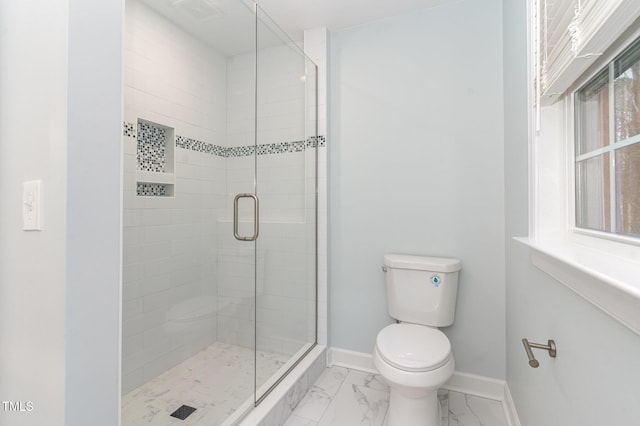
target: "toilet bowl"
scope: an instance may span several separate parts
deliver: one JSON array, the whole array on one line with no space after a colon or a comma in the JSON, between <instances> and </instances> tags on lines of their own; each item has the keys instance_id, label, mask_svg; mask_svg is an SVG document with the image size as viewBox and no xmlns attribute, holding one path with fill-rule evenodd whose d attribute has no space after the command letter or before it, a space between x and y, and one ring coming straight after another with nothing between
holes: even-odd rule
<instances>
[{"instance_id":1,"label":"toilet bowl","mask_svg":"<svg viewBox=\"0 0 640 426\"><path fill-rule=\"evenodd\" d=\"M454 362L449 341L441 331L431 327L413 324L400 323L389 325L379 332L373 354L374 365L390 386L391 391L387 425L391 426L440 425L441 414L437 394L439 388L452 376L454 369Z\"/></svg>"},{"instance_id":2,"label":"toilet bowl","mask_svg":"<svg viewBox=\"0 0 640 426\"><path fill-rule=\"evenodd\" d=\"M441 421L440 408L437 396L438 389L452 377L455 365L450 342L444 333L437 328L453 324L459 271L462 263L457 259L390 254L385 256L385 266L389 314L399 322L387 326L378 333L373 352L374 365L390 387L390 397L387 426L439 426Z\"/></svg>"}]
</instances>

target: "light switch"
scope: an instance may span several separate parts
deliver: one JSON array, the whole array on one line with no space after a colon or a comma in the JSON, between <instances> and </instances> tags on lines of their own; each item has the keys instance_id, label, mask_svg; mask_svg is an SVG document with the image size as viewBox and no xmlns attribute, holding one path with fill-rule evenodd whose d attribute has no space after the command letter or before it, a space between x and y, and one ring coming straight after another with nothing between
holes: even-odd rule
<instances>
[{"instance_id":1,"label":"light switch","mask_svg":"<svg viewBox=\"0 0 640 426\"><path fill-rule=\"evenodd\" d=\"M28 181L23 183L23 230L41 230L41 202L40 198L41 190L41 180L35 180L33 181Z\"/></svg>"}]
</instances>

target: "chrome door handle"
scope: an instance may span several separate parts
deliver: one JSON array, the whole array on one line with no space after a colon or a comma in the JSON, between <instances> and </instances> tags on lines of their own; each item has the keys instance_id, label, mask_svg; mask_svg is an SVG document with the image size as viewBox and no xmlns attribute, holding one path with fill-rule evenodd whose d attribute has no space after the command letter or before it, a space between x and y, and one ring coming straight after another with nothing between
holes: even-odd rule
<instances>
[{"instance_id":1,"label":"chrome door handle","mask_svg":"<svg viewBox=\"0 0 640 426\"><path fill-rule=\"evenodd\" d=\"M256 194L248 193L242 193L236 195L234 199L234 224L233 229L235 238L240 241L254 241L258 238L259 232L259 200ZM254 201L254 231L252 236L248 237L243 237L239 235L238 230L238 202L240 198L252 198Z\"/></svg>"}]
</instances>

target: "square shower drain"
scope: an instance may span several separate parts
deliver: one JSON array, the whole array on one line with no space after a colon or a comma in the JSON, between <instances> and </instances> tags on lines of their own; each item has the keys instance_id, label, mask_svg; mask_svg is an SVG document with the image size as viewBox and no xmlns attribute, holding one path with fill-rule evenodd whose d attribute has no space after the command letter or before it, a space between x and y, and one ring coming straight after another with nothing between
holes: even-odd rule
<instances>
[{"instance_id":1,"label":"square shower drain","mask_svg":"<svg viewBox=\"0 0 640 426\"><path fill-rule=\"evenodd\" d=\"M196 408L190 406L184 405L183 405L173 412L170 416L177 418L181 420L184 420L194 412L196 411Z\"/></svg>"}]
</instances>

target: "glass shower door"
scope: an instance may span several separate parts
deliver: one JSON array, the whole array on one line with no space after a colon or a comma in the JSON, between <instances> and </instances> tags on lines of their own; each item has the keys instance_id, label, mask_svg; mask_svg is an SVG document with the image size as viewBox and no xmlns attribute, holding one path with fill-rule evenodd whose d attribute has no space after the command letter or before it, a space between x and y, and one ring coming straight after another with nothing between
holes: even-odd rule
<instances>
[{"instance_id":1,"label":"glass shower door","mask_svg":"<svg viewBox=\"0 0 640 426\"><path fill-rule=\"evenodd\" d=\"M124 239L122 321L122 425L173 424L178 417L192 424L219 425L246 412L253 406L255 391L255 296L256 258L254 198L241 195L234 204L235 194L255 194L255 160L256 12L239 0L212 2L126 0L124 116Z\"/></svg>"},{"instance_id":2,"label":"glass shower door","mask_svg":"<svg viewBox=\"0 0 640 426\"><path fill-rule=\"evenodd\" d=\"M216 2L126 0L124 144L124 240L122 322L122 425L169 424L176 417L194 424L218 425L233 422L250 410L310 349L316 342L316 67L251 0L223 0Z\"/></svg>"},{"instance_id":3,"label":"glass shower door","mask_svg":"<svg viewBox=\"0 0 640 426\"><path fill-rule=\"evenodd\" d=\"M258 265L256 269L256 402L260 400L306 353L316 342L316 123L315 117L316 91L316 67L304 54L261 9L257 6L256 99L256 193L260 199L260 236L256 242ZM261 258L267 259L263 267L260 262Z\"/></svg>"},{"instance_id":4,"label":"glass shower door","mask_svg":"<svg viewBox=\"0 0 640 426\"><path fill-rule=\"evenodd\" d=\"M252 408L255 389L255 302L257 264L265 261L257 257L256 242L260 235L260 201L256 194L256 140L255 136L256 104L255 97L256 75L256 15L250 4L239 0L226 2L243 9L242 21L235 20L236 25L242 22L242 28L229 29L229 33L242 33L245 38L244 48L239 52L226 57L226 121L225 212L219 223L217 259L218 277L217 303L218 321L217 338L229 352L228 363L232 366L227 377L216 384L222 392L227 392L230 398L238 401L233 418L237 418ZM230 39L229 44L237 41Z\"/></svg>"}]
</instances>

